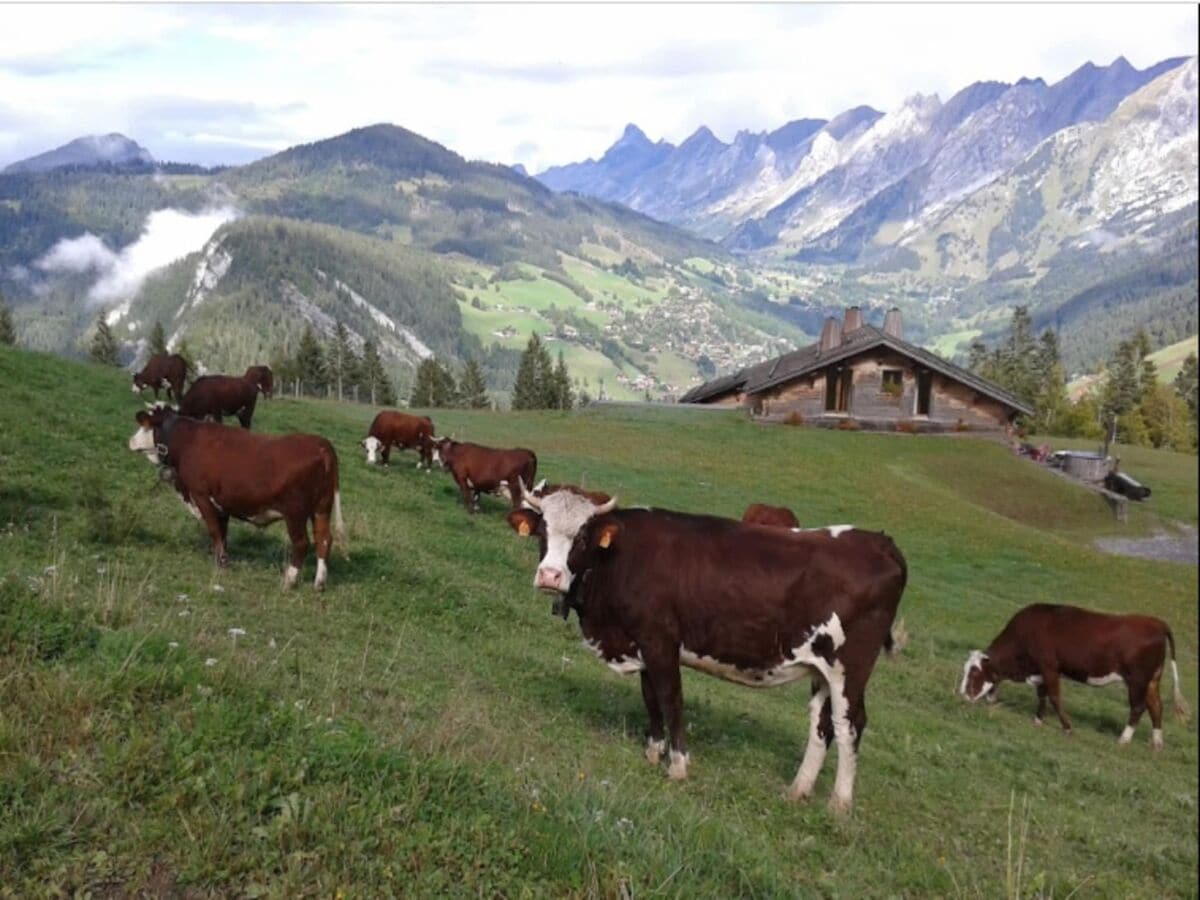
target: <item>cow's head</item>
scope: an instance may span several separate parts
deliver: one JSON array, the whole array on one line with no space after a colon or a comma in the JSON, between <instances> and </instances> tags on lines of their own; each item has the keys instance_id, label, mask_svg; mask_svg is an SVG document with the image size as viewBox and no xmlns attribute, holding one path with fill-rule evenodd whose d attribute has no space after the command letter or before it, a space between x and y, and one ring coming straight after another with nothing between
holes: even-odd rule
<instances>
[{"instance_id":1,"label":"cow's head","mask_svg":"<svg viewBox=\"0 0 1200 900\"><path fill-rule=\"evenodd\" d=\"M161 462L159 449L160 433L164 425L175 417L176 411L171 407L161 403L135 413L135 418L138 428L130 438L128 443L129 451L144 454L151 464L157 465Z\"/></svg>"},{"instance_id":2,"label":"cow's head","mask_svg":"<svg viewBox=\"0 0 1200 900\"><path fill-rule=\"evenodd\" d=\"M383 445L379 439L373 436L369 436L360 442L360 447L366 451L366 460L368 464L374 465L380 462Z\"/></svg>"},{"instance_id":3,"label":"cow's head","mask_svg":"<svg viewBox=\"0 0 1200 900\"><path fill-rule=\"evenodd\" d=\"M998 677L987 654L977 649L970 653L964 666L959 691L965 698L973 702L985 697L992 703L996 698Z\"/></svg>"},{"instance_id":4,"label":"cow's head","mask_svg":"<svg viewBox=\"0 0 1200 900\"><path fill-rule=\"evenodd\" d=\"M131 390L133 394L140 394L145 387L149 386L147 382L143 379L141 372L133 374L132 379L132 385Z\"/></svg>"},{"instance_id":5,"label":"cow's head","mask_svg":"<svg viewBox=\"0 0 1200 900\"><path fill-rule=\"evenodd\" d=\"M450 438L445 437L431 439L432 449L432 461L444 469L449 467L449 455L458 442Z\"/></svg>"},{"instance_id":6,"label":"cow's head","mask_svg":"<svg viewBox=\"0 0 1200 900\"><path fill-rule=\"evenodd\" d=\"M611 496L597 503L603 495L586 492L567 486L540 495L527 489L522 482L523 508L511 511L508 516L509 525L522 536L538 535L540 561L534 577L534 587L564 595L570 590L574 580L596 564L600 554L608 552L619 541L621 526L615 518L607 515L616 507L617 499Z\"/></svg>"}]
</instances>

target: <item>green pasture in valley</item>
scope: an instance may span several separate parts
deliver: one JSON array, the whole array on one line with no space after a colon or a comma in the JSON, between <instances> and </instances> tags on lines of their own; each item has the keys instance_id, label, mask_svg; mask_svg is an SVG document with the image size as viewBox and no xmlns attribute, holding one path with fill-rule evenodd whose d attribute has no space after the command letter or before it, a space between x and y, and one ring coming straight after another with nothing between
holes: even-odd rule
<instances>
[{"instance_id":1,"label":"green pasture in valley","mask_svg":"<svg viewBox=\"0 0 1200 900\"><path fill-rule=\"evenodd\" d=\"M900 611L911 639L900 657L880 660L870 683L854 813L841 819L825 809L835 766L831 753L813 802L797 806L782 799L807 740L806 686L758 692L684 671L692 777L674 784L642 758L643 711L638 682L605 669L531 587L537 544L514 536L496 499L468 517L447 475L414 470L411 454L394 455L391 469L367 468L356 448L375 409L286 399L260 403L255 430L320 432L338 447L350 559L333 558L328 591L313 592L311 559L297 591L283 592L284 528L230 527L231 569L214 569L205 533L143 458L126 450L136 409L127 374L0 347L0 896L491 897L1188 897L1197 895L1197 727L1167 720L1165 751L1152 754L1146 720L1128 748L1115 743L1128 713L1123 689L1064 686L1075 734L1032 725L1033 688L1007 683L996 706L968 706L954 694L967 651L987 644L1017 608L1040 600L1162 615L1175 631L1185 695L1197 707L1197 567L1104 555L1092 547L1098 535L1141 535L1196 516L1197 459L1145 450L1122 455L1155 491L1121 526L1100 500L984 439L851 433L755 424L736 414L663 407L595 407L572 414L432 411L437 430L480 442L536 449L540 475L619 493L620 501L737 516L751 500L792 506L805 526L844 523L888 531L906 554L911 578Z\"/></svg>"}]
</instances>

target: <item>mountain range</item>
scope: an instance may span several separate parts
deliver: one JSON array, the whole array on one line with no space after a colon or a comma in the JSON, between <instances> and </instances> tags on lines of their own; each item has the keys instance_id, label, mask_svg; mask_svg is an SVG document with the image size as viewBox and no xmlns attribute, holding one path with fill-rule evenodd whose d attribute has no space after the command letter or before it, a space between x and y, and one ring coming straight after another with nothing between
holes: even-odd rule
<instances>
[{"instance_id":1,"label":"mountain range","mask_svg":"<svg viewBox=\"0 0 1200 900\"><path fill-rule=\"evenodd\" d=\"M11 164L3 169L4 174L41 173L68 168L84 168L93 169L106 166L118 169L142 169L155 166L156 161L149 151L134 141L120 134L111 133L104 135L92 135L79 138L57 148Z\"/></svg>"}]
</instances>

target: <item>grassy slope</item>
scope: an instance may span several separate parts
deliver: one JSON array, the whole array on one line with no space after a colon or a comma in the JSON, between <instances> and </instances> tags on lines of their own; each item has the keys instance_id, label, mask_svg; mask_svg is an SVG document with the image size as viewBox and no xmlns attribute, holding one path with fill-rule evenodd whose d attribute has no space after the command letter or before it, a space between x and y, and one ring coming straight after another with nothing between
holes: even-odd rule
<instances>
[{"instance_id":1,"label":"grassy slope","mask_svg":"<svg viewBox=\"0 0 1200 900\"><path fill-rule=\"evenodd\" d=\"M1158 366L1159 376L1163 382L1171 383L1182 367L1185 358L1190 354L1196 354L1200 345L1200 338L1194 335L1181 341L1162 348L1148 357Z\"/></svg>"},{"instance_id":2,"label":"grassy slope","mask_svg":"<svg viewBox=\"0 0 1200 900\"><path fill-rule=\"evenodd\" d=\"M1013 895L1005 857L1028 818L1021 890L1108 897L1195 896L1197 731L1170 720L1165 753L1151 756L1146 722L1132 748L1114 744L1126 713L1119 689L1065 688L1075 736L1031 727L1032 690L1009 684L998 707L965 707L953 694L966 650L985 644L1019 605L1042 598L1161 614L1173 624L1188 698L1197 701L1196 568L1100 556L1087 543L1118 528L1100 502L986 442L760 427L726 414L681 410L601 410L575 415L437 413L438 429L476 440L536 447L544 475L619 490L623 501L735 514L751 499L791 504L805 523L850 522L891 532L907 555L912 579L901 609L913 639L900 660L881 660L872 683L854 817L837 822L820 803L795 807L780 800L806 739L805 689L754 692L685 673L694 777L674 786L641 760L643 716L637 682L605 671L529 587L536 549L507 530L495 501L468 519L444 475L366 469L353 451L372 410L283 400L263 405L256 428L323 432L341 449L343 498L351 532L351 561L334 560L328 593L279 591L284 532L232 526L230 571L214 571L199 527L124 447L135 407L122 374L0 348L0 751L0 895L188 883L205 892L304 896L406 894L713 896ZM1158 504L1170 519L1197 508L1195 458L1153 453L1155 501L1133 511L1132 531L1154 528ZM832 783L832 756L818 786L823 800Z\"/></svg>"}]
</instances>

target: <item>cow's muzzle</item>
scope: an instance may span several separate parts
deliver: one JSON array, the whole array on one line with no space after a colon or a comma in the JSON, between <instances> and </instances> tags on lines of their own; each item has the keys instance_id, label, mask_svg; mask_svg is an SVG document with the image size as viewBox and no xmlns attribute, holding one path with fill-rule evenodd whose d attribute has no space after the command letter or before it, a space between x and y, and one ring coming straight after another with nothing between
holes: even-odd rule
<instances>
[{"instance_id":1,"label":"cow's muzzle","mask_svg":"<svg viewBox=\"0 0 1200 900\"><path fill-rule=\"evenodd\" d=\"M534 585L538 590L553 591L564 595L569 585L569 580L565 573L555 568L539 567L535 576Z\"/></svg>"}]
</instances>

